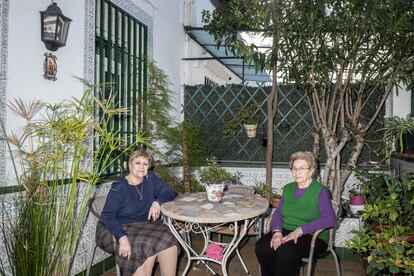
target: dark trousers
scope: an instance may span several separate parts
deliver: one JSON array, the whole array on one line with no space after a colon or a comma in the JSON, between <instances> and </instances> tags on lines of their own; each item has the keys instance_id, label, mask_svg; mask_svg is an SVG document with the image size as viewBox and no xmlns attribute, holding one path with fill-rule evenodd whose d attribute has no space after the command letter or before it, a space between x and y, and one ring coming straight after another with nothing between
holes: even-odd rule
<instances>
[{"instance_id":1,"label":"dark trousers","mask_svg":"<svg viewBox=\"0 0 414 276\"><path fill-rule=\"evenodd\" d=\"M257 240L255 251L261 268L262 276L296 276L300 270L301 264L301 258L309 256L310 247L312 236L310 233L302 236L298 239L296 245L293 240L292 240L281 245L275 250L269 246L273 233L271 232ZM314 256L325 252L327 248L326 242L318 238L315 243ZM291 231L283 229L283 236L288 235Z\"/></svg>"}]
</instances>

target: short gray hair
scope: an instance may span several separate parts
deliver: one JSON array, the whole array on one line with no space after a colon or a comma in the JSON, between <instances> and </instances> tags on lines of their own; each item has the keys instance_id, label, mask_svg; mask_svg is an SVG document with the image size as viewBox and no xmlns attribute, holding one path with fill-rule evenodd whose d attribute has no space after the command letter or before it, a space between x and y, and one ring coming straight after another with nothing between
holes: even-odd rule
<instances>
[{"instance_id":1,"label":"short gray hair","mask_svg":"<svg viewBox=\"0 0 414 276\"><path fill-rule=\"evenodd\" d=\"M139 149L139 150L134 151L129 158L128 164L129 168L130 169L131 169L131 165L134 159L141 157L147 160L149 165L149 169L151 167L152 157L150 153L143 149Z\"/></svg>"},{"instance_id":2,"label":"short gray hair","mask_svg":"<svg viewBox=\"0 0 414 276\"><path fill-rule=\"evenodd\" d=\"M293 163L297 160L302 160L307 162L308 163L309 169L313 170L315 172L317 168L317 161L315 156L312 152L306 151L299 151L301 152L296 152L290 155L290 164L289 166L291 170L293 167Z\"/></svg>"}]
</instances>

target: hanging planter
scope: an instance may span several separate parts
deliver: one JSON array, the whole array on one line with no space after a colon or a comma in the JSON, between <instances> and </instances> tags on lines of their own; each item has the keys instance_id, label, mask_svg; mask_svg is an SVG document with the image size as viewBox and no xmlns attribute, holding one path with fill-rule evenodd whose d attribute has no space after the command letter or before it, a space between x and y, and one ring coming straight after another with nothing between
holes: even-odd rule
<instances>
[{"instance_id":1,"label":"hanging planter","mask_svg":"<svg viewBox=\"0 0 414 276\"><path fill-rule=\"evenodd\" d=\"M242 105L238 107L232 112L233 116L223 121L223 130L224 138L228 139L238 135L240 129L243 125L247 135L247 136L251 138L256 136L256 132L258 124L258 119L257 113L261 106L261 103L252 103L247 105Z\"/></svg>"},{"instance_id":2,"label":"hanging planter","mask_svg":"<svg viewBox=\"0 0 414 276\"><path fill-rule=\"evenodd\" d=\"M252 138L256 136L257 128L258 124L243 124L247 137Z\"/></svg>"}]
</instances>

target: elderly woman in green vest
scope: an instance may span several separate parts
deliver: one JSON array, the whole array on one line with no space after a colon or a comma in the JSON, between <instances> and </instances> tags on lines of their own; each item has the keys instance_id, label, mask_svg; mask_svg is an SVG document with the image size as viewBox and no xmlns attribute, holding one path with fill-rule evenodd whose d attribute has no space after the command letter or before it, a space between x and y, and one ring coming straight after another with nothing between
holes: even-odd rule
<instances>
[{"instance_id":1,"label":"elderly woman in green vest","mask_svg":"<svg viewBox=\"0 0 414 276\"><path fill-rule=\"evenodd\" d=\"M272 217L272 231L267 234L257 241L256 246L256 254L260 264L263 276L284 276L297 275L300 269L302 257L307 257L309 254L312 235L316 230L324 228L330 228L334 226L336 221L335 214L331 204L329 191L325 186L313 178L317 165L316 159L312 152L297 152L291 155L290 162L290 167L295 181L284 186L282 198ZM316 241L315 250L315 254L322 253L327 250L328 231L326 230L321 233Z\"/></svg>"}]
</instances>

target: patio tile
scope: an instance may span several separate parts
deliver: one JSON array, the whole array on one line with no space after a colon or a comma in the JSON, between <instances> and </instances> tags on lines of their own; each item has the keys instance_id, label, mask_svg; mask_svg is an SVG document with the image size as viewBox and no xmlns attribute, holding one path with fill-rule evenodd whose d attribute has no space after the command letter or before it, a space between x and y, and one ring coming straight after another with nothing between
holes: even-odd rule
<instances>
[{"instance_id":1,"label":"patio tile","mask_svg":"<svg viewBox=\"0 0 414 276\"><path fill-rule=\"evenodd\" d=\"M362 262L357 258L349 254L340 253L340 252L347 249L338 249L339 252L342 276L366 276ZM243 247L241 250L241 254L248 268L251 275L258 276L258 262L254 253L254 249L255 239L250 239ZM333 261L330 256L325 258L316 260L313 276L327 276L336 275L335 266ZM231 259L228 271L230 276L245 276L246 274L237 256L234 254ZM187 276L210 276L212 275L202 264L196 265L194 261L191 267ZM185 265L186 261L182 253L180 256L180 262L179 271L177 275L181 275ZM198 239L193 239L193 245L198 250L201 246L201 241ZM115 268L103 274L105 276L116 276ZM217 265L213 263L210 266L221 275L221 268ZM159 267L156 268L155 276L160 276ZM346 259L341 258L342 254Z\"/></svg>"}]
</instances>

